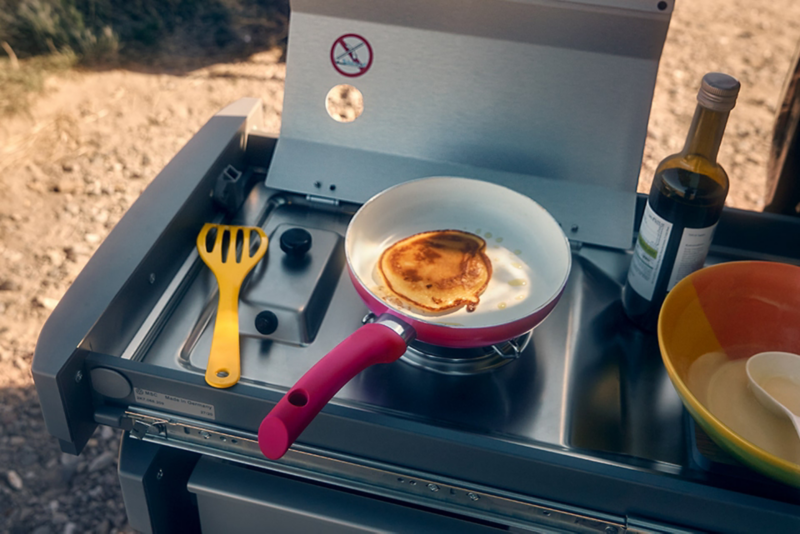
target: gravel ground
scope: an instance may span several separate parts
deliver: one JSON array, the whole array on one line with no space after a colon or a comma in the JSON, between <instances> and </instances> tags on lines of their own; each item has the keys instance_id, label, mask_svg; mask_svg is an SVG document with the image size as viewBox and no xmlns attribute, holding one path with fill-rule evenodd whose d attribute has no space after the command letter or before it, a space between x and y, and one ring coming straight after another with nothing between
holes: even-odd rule
<instances>
[{"instance_id":1,"label":"gravel ground","mask_svg":"<svg viewBox=\"0 0 800 534\"><path fill-rule=\"evenodd\" d=\"M242 60L176 70L158 65L90 72L74 71L48 81L46 93L34 102L28 115L0 120L0 532L70 533L83 532L130 532L115 471L119 434L107 428L98 431L79 458L63 454L45 428L29 371L36 338L46 318L99 244L150 181L184 143L222 106L242 96L257 96L263 99L271 130L279 131L284 71L280 51L266 51ZM772 126L783 82L800 38L800 1L679 0L662 58L643 161L640 190L647 191L657 161L681 148L692 114L699 80L706 71L721 70L737 76L744 83L739 103L732 113L720 158L733 180L728 205L759 210L764 202L764 180Z\"/></svg>"},{"instance_id":2,"label":"gravel ground","mask_svg":"<svg viewBox=\"0 0 800 534\"><path fill-rule=\"evenodd\" d=\"M50 81L47 94L35 102L30 115L0 122L0 313L0 532L37 533L130 532L116 474L119 434L108 428L99 429L79 458L61 453L56 440L47 433L29 371L38 332L69 286L101 242L156 174L209 118L224 105L243 96L258 96L264 101L268 127L277 135L283 92L284 66L280 61L282 50L260 52L244 60L227 62L172 75L131 69L100 72L74 72Z\"/></svg>"}]
</instances>

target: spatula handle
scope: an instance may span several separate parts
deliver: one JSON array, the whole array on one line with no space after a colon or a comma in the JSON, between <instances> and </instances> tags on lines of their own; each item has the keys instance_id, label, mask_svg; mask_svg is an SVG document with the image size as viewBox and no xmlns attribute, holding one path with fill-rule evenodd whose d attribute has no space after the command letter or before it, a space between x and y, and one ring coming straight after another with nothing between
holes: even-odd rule
<instances>
[{"instance_id":1,"label":"spatula handle","mask_svg":"<svg viewBox=\"0 0 800 534\"><path fill-rule=\"evenodd\" d=\"M240 367L239 328L238 312L239 285L220 285L218 306L208 364L205 376L206 382L213 387L222 388L231 387L239 381L241 372Z\"/></svg>"}]
</instances>

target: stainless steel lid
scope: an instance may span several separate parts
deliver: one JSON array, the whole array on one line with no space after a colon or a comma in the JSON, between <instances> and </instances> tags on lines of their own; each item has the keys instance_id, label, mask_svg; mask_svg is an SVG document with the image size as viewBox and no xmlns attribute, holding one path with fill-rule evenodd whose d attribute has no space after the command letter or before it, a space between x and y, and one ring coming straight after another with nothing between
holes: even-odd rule
<instances>
[{"instance_id":1,"label":"stainless steel lid","mask_svg":"<svg viewBox=\"0 0 800 534\"><path fill-rule=\"evenodd\" d=\"M459 0L413 0L380 4L364 0L294 0L292 6L281 134L267 180L270 187L314 196L360 203L396 183L428 176L461 176L499 183L534 198L555 216L571 240L629 249L634 229L636 192L658 64L669 22L672 3L646 3L617 0L566 1L558 0L482 0L465 9ZM340 85L354 87L361 94L350 111L364 109L351 123L333 119L326 109L327 95L358 95L352 90L341 91Z\"/></svg>"}]
</instances>

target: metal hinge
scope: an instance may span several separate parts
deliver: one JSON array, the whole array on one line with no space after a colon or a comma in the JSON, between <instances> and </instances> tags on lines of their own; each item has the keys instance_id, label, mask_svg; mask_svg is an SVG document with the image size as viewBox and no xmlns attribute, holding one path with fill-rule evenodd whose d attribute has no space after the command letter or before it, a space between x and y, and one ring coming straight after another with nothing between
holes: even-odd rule
<instances>
[{"instance_id":1,"label":"metal hinge","mask_svg":"<svg viewBox=\"0 0 800 534\"><path fill-rule=\"evenodd\" d=\"M328 206L334 206L338 207L340 204L340 200L331 198L313 195L308 194L310 195L306 195L306 199L307 201Z\"/></svg>"}]
</instances>

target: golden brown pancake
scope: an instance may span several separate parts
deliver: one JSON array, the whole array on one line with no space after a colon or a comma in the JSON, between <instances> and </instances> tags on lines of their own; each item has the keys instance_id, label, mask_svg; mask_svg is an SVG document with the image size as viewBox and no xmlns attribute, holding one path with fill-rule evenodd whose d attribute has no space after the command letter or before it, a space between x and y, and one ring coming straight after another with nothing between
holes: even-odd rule
<instances>
[{"instance_id":1,"label":"golden brown pancake","mask_svg":"<svg viewBox=\"0 0 800 534\"><path fill-rule=\"evenodd\" d=\"M402 301L427 312L444 312L466 305L469 312L474 310L492 275L491 263L485 252L486 242L477 235L457 230L440 230L416 234L395 243L383 252L378 263L378 270L388 290Z\"/></svg>"}]
</instances>

